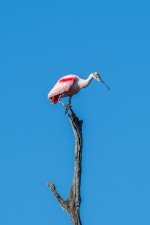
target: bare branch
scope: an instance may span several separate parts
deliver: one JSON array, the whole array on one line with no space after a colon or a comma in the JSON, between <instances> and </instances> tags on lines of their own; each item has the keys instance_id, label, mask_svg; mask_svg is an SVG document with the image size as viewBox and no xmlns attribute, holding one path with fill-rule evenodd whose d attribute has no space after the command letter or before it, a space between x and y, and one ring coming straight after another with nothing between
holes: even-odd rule
<instances>
[{"instance_id":1,"label":"bare branch","mask_svg":"<svg viewBox=\"0 0 150 225\"><path fill-rule=\"evenodd\" d=\"M80 214L80 204L81 200L80 195L81 173L82 151L82 122L84 121L80 121L76 115L74 113L72 109L70 109L70 113L71 112L68 116L72 127L75 138L75 150L74 169L74 173L73 180L71 188L68 199L67 201L63 200L57 192L54 185L52 183L48 183L48 186L52 192L62 208L68 213L70 217L73 224L74 225L81 225Z\"/></svg>"},{"instance_id":2,"label":"bare branch","mask_svg":"<svg viewBox=\"0 0 150 225\"><path fill-rule=\"evenodd\" d=\"M62 209L66 211L66 206L67 208L66 203L67 202L63 200L57 192L55 187L54 184L53 184L49 182L48 184L48 188L49 187L51 191L54 195L57 200L62 208Z\"/></svg>"}]
</instances>

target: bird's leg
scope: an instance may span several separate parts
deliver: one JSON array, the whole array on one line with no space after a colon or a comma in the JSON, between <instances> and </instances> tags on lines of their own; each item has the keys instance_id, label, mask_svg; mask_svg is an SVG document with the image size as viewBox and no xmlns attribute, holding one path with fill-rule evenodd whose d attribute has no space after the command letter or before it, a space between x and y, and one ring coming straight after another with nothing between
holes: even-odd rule
<instances>
[{"instance_id":1,"label":"bird's leg","mask_svg":"<svg viewBox=\"0 0 150 225\"><path fill-rule=\"evenodd\" d=\"M69 96L68 105L71 106L71 98L73 97Z\"/></svg>"},{"instance_id":2,"label":"bird's leg","mask_svg":"<svg viewBox=\"0 0 150 225\"><path fill-rule=\"evenodd\" d=\"M71 100L72 96L69 96L69 98L66 110L65 115L68 111L69 109L71 113L72 111Z\"/></svg>"},{"instance_id":3,"label":"bird's leg","mask_svg":"<svg viewBox=\"0 0 150 225\"><path fill-rule=\"evenodd\" d=\"M63 101L59 100L58 102L60 102L66 109L67 106Z\"/></svg>"},{"instance_id":4,"label":"bird's leg","mask_svg":"<svg viewBox=\"0 0 150 225\"><path fill-rule=\"evenodd\" d=\"M71 106L71 98L73 97L69 96L67 107L69 109L73 108Z\"/></svg>"},{"instance_id":5,"label":"bird's leg","mask_svg":"<svg viewBox=\"0 0 150 225\"><path fill-rule=\"evenodd\" d=\"M65 108L65 115L67 113L69 108L67 103L67 106L63 101L59 100L59 101Z\"/></svg>"},{"instance_id":6,"label":"bird's leg","mask_svg":"<svg viewBox=\"0 0 150 225\"><path fill-rule=\"evenodd\" d=\"M75 115L72 109L71 102L72 96L69 96L68 104L67 105L67 109L68 107L67 111L70 110L70 112L69 116L75 116Z\"/></svg>"},{"instance_id":7,"label":"bird's leg","mask_svg":"<svg viewBox=\"0 0 150 225\"><path fill-rule=\"evenodd\" d=\"M65 108L65 113L66 115L69 109L72 114L71 100L71 97L69 97L68 104L66 104L62 101L59 99L59 101Z\"/></svg>"}]
</instances>

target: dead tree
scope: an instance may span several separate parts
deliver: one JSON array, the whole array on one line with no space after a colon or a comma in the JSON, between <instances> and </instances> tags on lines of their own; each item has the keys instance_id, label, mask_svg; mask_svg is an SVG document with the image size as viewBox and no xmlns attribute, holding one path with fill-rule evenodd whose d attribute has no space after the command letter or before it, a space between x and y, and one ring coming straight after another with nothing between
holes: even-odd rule
<instances>
[{"instance_id":1,"label":"dead tree","mask_svg":"<svg viewBox=\"0 0 150 225\"><path fill-rule=\"evenodd\" d=\"M62 208L68 213L70 217L73 224L74 225L81 225L80 212L80 205L81 201L80 192L81 176L81 172L82 150L82 123L83 121L78 119L78 118L70 108L70 112L71 112L68 116L69 119L72 127L75 139L75 149L74 168L74 173L72 185L70 190L68 199L67 200L63 200L58 193L54 185L55 184L53 184L49 182L48 185L51 191L52 192Z\"/></svg>"}]
</instances>

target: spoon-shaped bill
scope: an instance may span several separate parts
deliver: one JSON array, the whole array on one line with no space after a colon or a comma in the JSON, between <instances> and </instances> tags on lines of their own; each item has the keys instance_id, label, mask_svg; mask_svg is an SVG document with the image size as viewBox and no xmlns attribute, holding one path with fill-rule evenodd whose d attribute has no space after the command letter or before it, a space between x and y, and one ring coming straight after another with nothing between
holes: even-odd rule
<instances>
[{"instance_id":1,"label":"spoon-shaped bill","mask_svg":"<svg viewBox=\"0 0 150 225\"><path fill-rule=\"evenodd\" d=\"M101 79L101 81L99 82L101 82L106 86L109 91L110 91L110 87Z\"/></svg>"}]
</instances>

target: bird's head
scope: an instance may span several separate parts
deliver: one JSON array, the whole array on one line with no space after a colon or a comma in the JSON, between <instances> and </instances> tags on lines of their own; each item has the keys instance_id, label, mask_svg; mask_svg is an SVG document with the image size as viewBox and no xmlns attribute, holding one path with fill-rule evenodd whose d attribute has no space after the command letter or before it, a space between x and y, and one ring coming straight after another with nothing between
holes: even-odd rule
<instances>
[{"instance_id":1,"label":"bird's head","mask_svg":"<svg viewBox=\"0 0 150 225\"><path fill-rule=\"evenodd\" d=\"M99 73L97 72L93 72L92 75L93 79L94 79L104 84L108 89L109 90L110 90L109 86L103 81Z\"/></svg>"}]
</instances>

